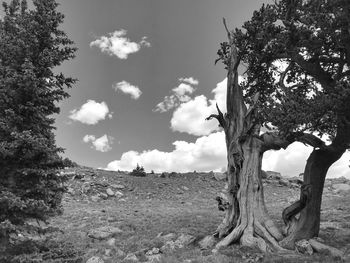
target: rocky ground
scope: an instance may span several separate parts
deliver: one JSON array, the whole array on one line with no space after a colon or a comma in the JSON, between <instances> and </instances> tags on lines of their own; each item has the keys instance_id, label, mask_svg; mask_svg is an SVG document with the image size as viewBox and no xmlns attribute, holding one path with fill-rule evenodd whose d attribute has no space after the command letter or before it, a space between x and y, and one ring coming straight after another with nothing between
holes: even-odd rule
<instances>
[{"instance_id":1,"label":"rocky ground","mask_svg":"<svg viewBox=\"0 0 350 263\"><path fill-rule=\"evenodd\" d=\"M52 240L67 244L76 252L66 256L63 260L59 257L35 262L81 262L92 263L133 262L182 262L186 263L205 262L321 262L350 261L348 257L350 250L350 182L343 178L327 180L323 199L320 241L339 249L343 256L343 260L327 254L327 252L315 253L307 244L301 244L299 251L288 255L274 254L264 255L257 251L235 245L212 254L211 244L217 241L211 238L202 239L215 231L223 216L217 207L216 196L221 193L225 185L223 174L201 173L175 174L177 173L149 174L145 177L136 177L120 172L111 172L81 167L66 169L60 173L69 175L68 190L64 197L63 204L65 211L63 215L53 218L50 223L50 228L55 230L39 237L24 233L23 237L35 239ZM279 173L267 172L264 176L265 198L271 216L282 227L281 215L282 209L297 199L299 194L300 178L283 178Z\"/></svg>"}]
</instances>

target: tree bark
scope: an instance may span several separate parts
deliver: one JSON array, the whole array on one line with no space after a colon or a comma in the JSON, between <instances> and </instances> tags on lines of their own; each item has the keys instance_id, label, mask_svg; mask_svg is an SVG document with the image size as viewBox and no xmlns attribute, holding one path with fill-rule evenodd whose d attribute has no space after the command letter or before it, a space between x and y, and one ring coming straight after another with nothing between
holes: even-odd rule
<instances>
[{"instance_id":1,"label":"tree bark","mask_svg":"<svg viewBox=\"0 0 350 263\"><path fill-rule=\"evenodd\" d=\"M253 98L253 102L249 109L245 106L243 98L243 92L238 82L238 74L237 70L240 60L230 32L227 30L230 43L230 52L225 63L228 71L227 94L227 112L224 117L217 105L218 115L212 114L206 119L216 118L224 129L226 140L228 168L227 166L228 180L228 187L227 194L229 205L224 220L218 228L216 233L222 240L216 245L216 249L226 246L237 241L244 245L257 247L264 251L271 249L281 249L277 242L283 238L281 233L270 218L265 205L262 181L261 176L261 166L264 150L264 141L263 137L259 137L260 125L256 119L256 111L255 107L258 100L258 94ZM224 20L225 27L227 28Z\"/></svg>"},{"instance_id":2,"label":"tree bark","mask_svg":"<svg viewBox=\"0 0 350 263\"><path fill-rule=\"evenodd\" d=\"M288 228L287 233L287 237L280 242L280 243L284 248L293 249L296 241L303 239L309 239L318 236L320 227L320 217L323 189L326 175L330 166L340 158L345 151L345 148L335 149L331 147L326 147L322 149L314 149L308 158L304 173L304 188L306 185L309 189L305 202L305 207L301 208L300 215L297 220L294 216L286 222ZM305 194L301 190L300 200L305 199ZM284 212L297 203L295 203L285 209Z\"/></svg>"}]
</instances>

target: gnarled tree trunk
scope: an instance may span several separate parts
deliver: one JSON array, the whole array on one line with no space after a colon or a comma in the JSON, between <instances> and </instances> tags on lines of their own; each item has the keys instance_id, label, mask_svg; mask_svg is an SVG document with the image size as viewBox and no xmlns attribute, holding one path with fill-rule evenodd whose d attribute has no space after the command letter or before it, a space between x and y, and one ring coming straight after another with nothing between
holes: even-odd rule
<instances>
[{"instance_id":1,"label":"gnarled tree trunk","mask_svg":"<svg viewBox=\"0 0 350 263\"><path fill-rule=\"evenodd\" d=\"M277 241L283 238L282 234L275 226L273 222L268 215L264 200L263 188L261 176L261 163L265 144L263 137L259 136L260 126L256 119L256 111L255 106L258 99L258 95L254 96L253 103L248 110L244 103L242 90L238 83L238 74L237 69L240 62L230 33L227 29L230 43L230 51L229 56L225 62L228 70L227 97L227 112L224 116L217 106L218 114L209 116L207 119L216 118L224 130L226 138L227 154L228 165L227 169L228 175L228 188L227 193L229 205L224 219L222 223L218 228L217 233L219 237L224 237L216 246L216 248L226 246L235 241L240 241L243 245L254 246L266 251L269 247L279 249L281 248Z\"/></svg>"},{"instance_id":2,"label":"gnarled tree trunk","mask_svg":"<svg viewBox=\"0 0 350 263\"><path fill-rule=\"evenodd\" d=\"M309 239L319 235L320 217L323 189L326 175L330 166L340 158L345 151L346 147L337 147L330 146L319 149L314 149L308 158L304 173L304 188L301 189L300 200L288 207L283 212L283 217L287 227L287 237L281 241L281 246L286 248L293 249L296 241L303 239ZM285 213L293 213L289 218L285 218ZM298 220L295 215L299 213L300 213Z\"/></svg>"}]
</instances>

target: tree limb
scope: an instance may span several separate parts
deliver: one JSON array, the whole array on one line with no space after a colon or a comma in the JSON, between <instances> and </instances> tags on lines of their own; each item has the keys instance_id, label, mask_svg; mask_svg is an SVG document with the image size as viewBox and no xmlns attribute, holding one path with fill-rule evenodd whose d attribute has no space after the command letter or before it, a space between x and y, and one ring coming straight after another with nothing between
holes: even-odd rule
<instances>
[{"instance_id":1,"label":"tree limb","mask_svg":"<svg viewBox=\"0 0 350 263\"><path fill-rule=\"evenodd\" d=\"M316 135L300 132L295 132L291 134L287 137L281 137L279 134L271 132L267 132L260 136L260 137L264 143L263 146L263 150L264 152L268 150L276 150L285 149L291 144L294 142L298 141L311 146L315 148L322 148L326 147L325 143L322 140L315 136Z\"/></svg>"},{"instance_id":2,"label":"tree limb","mask_svg":"<svg viewBox=\"0 0 350 263\"><path fill-rule=\"evenodd\" d=\"M224 116L220 110L217 103L216 104L216 108L218 112L218 114L212 114L204 120L211 120L213 118L217 119L219 123L220 126L224 128L226 127L226 122Z\"/></svg>"}]
</instances>

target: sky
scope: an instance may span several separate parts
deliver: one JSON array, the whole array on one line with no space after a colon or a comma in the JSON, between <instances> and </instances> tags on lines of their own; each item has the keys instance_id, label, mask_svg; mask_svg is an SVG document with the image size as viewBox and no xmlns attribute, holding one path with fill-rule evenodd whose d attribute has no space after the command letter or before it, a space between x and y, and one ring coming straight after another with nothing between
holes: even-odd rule
<instances>
[{"instance_id":1,"label":"sky","mask_svg":"<svg viewBox=\"0 0 350 263\"><path fill-rule=\"evenodd\" d=\"M154 170L155 172L224 171L226 166L226 152L224 134L219 128L215 120L205 122L206 117L215 112L215 103L225 110L226 72L223 65L213 65L220 42L226 41L226 34L221 17L225 17L230 28L239 27L250 18L254 10L259 8L264 1L260 0L125 0L57 0L60 4L59 10L66 16L62 28L75 43L78 48L75 59L65 63L55 70L78 79L77 85L69 91L71 97L60 103L61 111L56 117L56 143L65 149L65 156L82 165L113 170L131 170L138 164L144 166L147 172ZM277 171L286 176L296 176L302 173L308 156L312 149L296 142L286 150L266 153L263 162L263 169ZM350 155L346 153L329 171L328 177L346 176L350 177L349 161Z\"/></svg>"}]
</instances>

